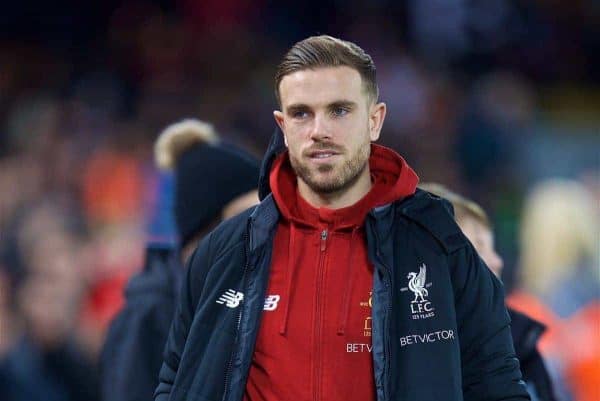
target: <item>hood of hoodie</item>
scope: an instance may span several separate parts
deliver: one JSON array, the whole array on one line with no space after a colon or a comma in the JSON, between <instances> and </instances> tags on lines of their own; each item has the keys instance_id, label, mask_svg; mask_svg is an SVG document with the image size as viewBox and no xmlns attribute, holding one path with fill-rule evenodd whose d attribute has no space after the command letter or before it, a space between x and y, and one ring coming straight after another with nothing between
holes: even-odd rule
<instances>
[{"instance_id":1,"label":"hood of hoodie","mask_svg":"<svg viewBox=\"0 0 600 401\"><path fill-rule=\"evenodd\" d=\"M413 194L419 179L417 175L400 155L388 148L372 144L369 164L372 186L369 192L353 205L338 209L331 209L324 207L316 208L311 205L299 195L297 188L297 177L291 166L287 151L281 153L273 160L269 180L269 186L283 218L299 226L316 227L319 222L327 221L334 230L357 227L361 225L367 213L373 208L387 204Z\"/></svg>"},{"instance_id":2,"label":"hood of hoodie","mask_svg":"<svg viewBox=\"0 0 600 401\"><path fill-rule=\"evenodd\" d=\"M264 157L261 163L258 188L259 194L259 198L261 201L271 193L270 180L270 173L274 162L278 156L287 151L283 137L283 132L277 127L272 135Z\"/></svg>"},{"instance_id":3,"label":"hood of hoodie","mask_svg":"<svg viewBox=\"0 0 600 401\"><path fill-rule=\"evenodd\" d=\"M372 359L369 353L354 354L347 351L348 344L363 343L370 348L370 306L363 305L373 290L373 268L369 261L364 226L365 217L371 209L413 195L419 178L400 156L390 149L372 144L369 164L372 186L368 193L351 206L335 209L314 207L299 195L298 179L291 166L287 151L269 154L264 165L269 165L268 186L263 186L263 196L271 192L281 216L274 238L266 299L275 299L273 305L263 314L247 388L250 393L262 399L311 399L317 393L323 399L351 399L372 400L374 384L370 373ZM346 380L357 382L356 392L347 386L338 386ZM336 366L336 379L330 381L324 372L330 371ZM312 385L307 385L315 376L321 378Z\"/></svg>"}]
</instances>

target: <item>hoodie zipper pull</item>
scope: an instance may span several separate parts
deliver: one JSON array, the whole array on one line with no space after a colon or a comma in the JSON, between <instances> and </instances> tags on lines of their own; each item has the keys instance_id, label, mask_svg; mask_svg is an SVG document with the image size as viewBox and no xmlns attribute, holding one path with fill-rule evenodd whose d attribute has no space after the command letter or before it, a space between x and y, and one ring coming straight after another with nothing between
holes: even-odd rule
<instances>
[{"instance_id":1,"label":"hoodie zipper pull","mask_svg":"<svg viewBox=\"0 0 600 401\"><path fill-rule=\"evenodd\" d=\"M326 247L326 241L328 236L328 232L327 230L323 230L321 233L321 244L320 249L322 252L325 251Z\"/></svg>"}]
</instances>

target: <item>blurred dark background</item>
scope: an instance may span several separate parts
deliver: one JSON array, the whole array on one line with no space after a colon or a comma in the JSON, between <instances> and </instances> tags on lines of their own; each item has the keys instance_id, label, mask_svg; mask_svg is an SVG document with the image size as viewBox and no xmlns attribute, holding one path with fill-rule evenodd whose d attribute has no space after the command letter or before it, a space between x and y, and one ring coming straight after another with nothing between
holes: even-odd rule
<instances>
[{"instance_id":1,"label":"blurred dark background","mask_svg":"<svg viewBox=\"0 0 600 401\"><path fill-rule=\"evenodd\" d=\"M542 181L560 179L575 183L591 198L595 254L586 256L597 270L598 237L600 90L600 3L592 1L516 0L303 1L244 0L113 1L96 2L5 2L0 13L0 262L0 356L11 355L23 335L34 338L39 347L50 350L69 336L83 352L80 363L94 362L108 322L121 305L123 284L141 265L143 246L148 239L175 241L170 210L172 179L154 168L151 146L163 127L186 116L212 121L222 136L261 156L274 128L272 110L276 107L272 80L278 60L293 43L313 34L329 34L356 42L375 58L381 97L389 107L381 142L399 151L425 181L440 182L482 204L494 221L497 246L506 263L504 280L508 291L519 287L520 254L524 243L520 222L528 194ZM67 388L57 399L77 399L80 395Z\"/></svg>"}]
</instances>

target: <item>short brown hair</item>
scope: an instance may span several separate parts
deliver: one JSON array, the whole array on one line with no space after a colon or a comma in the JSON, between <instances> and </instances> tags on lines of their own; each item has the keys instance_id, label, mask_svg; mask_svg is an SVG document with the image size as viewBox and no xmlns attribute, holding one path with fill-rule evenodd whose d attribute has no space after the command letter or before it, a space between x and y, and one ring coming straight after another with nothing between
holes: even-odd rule
<instances>
[{"instance_id":1,"label":"short brown hair","mask_svg":"<svg viewBox=\"0 0 600 401\"><path fill-rule=\"evenodd\" d=\"M365 90L372 101L378 101L378 88L376 80L376 68L371 56L356 44L326 35L320 36L313 36L296 43L285 55L277 68L275 76L275 94L278 102L281 106L279 87L282 80L285 76L301 70L329 67L346 66L354 69L360 74Z\"/></svg>"},{"instance_id":2,"label":"short brown hair","mask_svg":"<svg viewBox=\"0 0 600 401\"><path fill-rule=\"evenodd\" d=\"M449 190L449 189L442 185L437 183L424 183L419 185L419 188L450 201L454 209L455 216L455 220L459 223L463 221L467 218L472 218L488 229L492 229L491 223L487 214L480 205L475 202Z\"/></svg>"}]
</instances>

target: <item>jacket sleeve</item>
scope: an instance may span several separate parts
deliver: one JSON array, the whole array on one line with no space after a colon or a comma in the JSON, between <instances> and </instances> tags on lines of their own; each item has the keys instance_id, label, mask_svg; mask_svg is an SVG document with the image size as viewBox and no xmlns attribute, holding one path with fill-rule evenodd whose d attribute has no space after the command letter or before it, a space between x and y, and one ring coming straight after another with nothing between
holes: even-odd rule
<instances>
[{"instance_id":1,"label":"jacket sleeve","mask_svg":"<svg viewBox=\"0 0 600 401\"><path fill-rule=\"evenodd\" d=\"M537 349L526 360L522 361L522 369L528 388L532 389L532 401L536 401L533 395L534 391L539 400L548 401L557 401L552 382L548 371L545 365L543 358Z\"/></svg>"},{"instance_id":2,"label":"jacket sleeve","mask_svg":"<svg viewBox=\"0 0 600 401\"><path fill-rule=\"evenodd\" d=\"M160 352L164 347L167 331L159 322L161 310L148 305L126 305L112 323L102 353L101 359L102 381L102 401L138 401L150 399L158 382L158 374L162 360ZM170 321L171 316L164 316Z\"/></svg>"},{"instance_id":3,"label":"jacket sleeve","mask_svg":"<svg viewBox=\"0 0 600 401\"><path fill-rule=\"evenodd\" d=\"M521 375L518 359L515 354L510 328L510 320L505 304L503 286L487 267L470 244L470 243L453 253L455 270L453 274L454 291L461 355L464 401L518 401L530 399Z\"/></svg>"},{"instance_id":4,"label":"jacket sleeve","mask_svg":"<svg viewBox=\"0 0 600 401\"><path fill-rule=\"evenodd\" d=\"M196 308L209 267L211 234L203 239L188 261L177 304L176 310L163 354L163 362L159 374L158 386L154 393L154 401L168 401L173 388L180 362L194 316Z\"/></svg>"}]
</instances>

